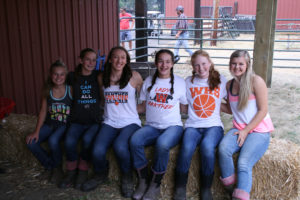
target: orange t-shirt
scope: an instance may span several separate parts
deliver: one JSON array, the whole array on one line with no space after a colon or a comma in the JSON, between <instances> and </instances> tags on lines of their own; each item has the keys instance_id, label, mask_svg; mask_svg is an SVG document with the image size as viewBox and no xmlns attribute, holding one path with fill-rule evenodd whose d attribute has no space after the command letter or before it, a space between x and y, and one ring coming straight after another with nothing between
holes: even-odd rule
<instances>
[{"instance_id":1,"label":"orange t-shirt","mask_svg":"<svg viewBox=\"0 0 300 200\"><path fill-rule=\"evenodd\" d=\"M125 19L122 18L126 17L132 17L132 15L128 13L123 14L121 13L119 14L120 22L120 30L124 30L129 29L129 21L132 21L132 19L127 19L129 18Z\"/></svg>"}]
</instances>

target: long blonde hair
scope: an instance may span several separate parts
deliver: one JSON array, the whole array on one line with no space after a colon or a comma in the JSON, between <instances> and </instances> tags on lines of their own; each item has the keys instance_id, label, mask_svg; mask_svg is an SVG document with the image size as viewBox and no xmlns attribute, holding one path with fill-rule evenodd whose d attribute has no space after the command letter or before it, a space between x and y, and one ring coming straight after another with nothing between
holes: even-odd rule
<instances>
[{"instance_id":1,"label":"long blonde hair","mask_svg":"<svg viewBox=\"0 0 300 200\"><path fill-rule=\"evenodd\" d=\"M245 58L246 62L246 72L244 73L239 81L236 76L232 75L237 82L238 82L240 87L239 90L239 97L238 108L239 110L243 110L247 105L248 104L248 100L252 92L252 78L254 75L255 74L253 70L252 69L251 58L248 52L244 50L237 50L231 54L230 58L229 67L231 67L232 62L234 58L243 57Z\"/></svg>"}]
</instances>

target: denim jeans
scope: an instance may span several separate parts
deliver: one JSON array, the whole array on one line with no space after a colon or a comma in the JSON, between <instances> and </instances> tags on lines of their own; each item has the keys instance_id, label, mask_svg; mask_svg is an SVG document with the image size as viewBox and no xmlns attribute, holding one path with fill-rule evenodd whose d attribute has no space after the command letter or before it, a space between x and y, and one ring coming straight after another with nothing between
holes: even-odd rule
<instances>
[{"instance_id":1,"label":"denim jeans","mask_svg":"<svg viewBox=\"0 0 300 200\"><path fill-rule=\"evenodd\" d=\"M129 172L131 169L131 157L129 149L129 140L131 136L134 132L140 128L140 126L136 124L131 124L125 127L121 128L115 128L107 124L103 124L96 138L93 149L92 154L93 158L94 170L97 174L98 173L108 168L108 163L106 159L106 153L109 147L113 144L113 148L115 152L118 162L122 172L125 173Z\"/></svg>"},{"instance_id":2,"label":"denim jeans","mask_svg":"<svg viewBox=\"0 0 300 200\"><path fill-rule=\"evenodd\" d=\"M44 124L41 128L39 133L39 137L38 141L32 141L32 143L27 145L28 148L39 161L43 166L45 169L50 170L56 167L62 163L62 152L60 144L60 142L64 134L66 129L65 125L60 126L57 128L50 127L49 125ZM45 150L42 148L40 144L46 140L48 139L48 145L50 150L50 154Z\"/></svg>"},{"instance_id":3,"label":"denim jeans","mask_svg":"<svg viewBox=\"0 0 300 200\"><path fill-rule=\"evenodd\" d=\"M69 128L66 135L65 141L65 145L67 161L75 161L79 160L78 154L77 151L77 145L80 138L82 138L82 142L81 149L80 157L81 159L86 161L90 160L90 152L93 142L94 139L97 133L100 126L99 124L92 124L88 125L75 123L72 123Z\"/></svg>"},{"instance_id":4,"label":"denim jeans","mask_svg":"<svg viewBox=\"0 0 300 200\"><path fill-rule=\"evenodd\" d=\"M154 164L152 169L156 173L164 173L166 170L168 162L170 149L179 143L183 132L183 126L171 126L165 129L158 129L148 125L147 125L135 132L130 141L130 150L132 155L134 167L137 169L140 169L146 166L148 162L145 155L144 147L155 144L155 151Z\"/></svg>"},{"instance_id":5,"label":"denim jeans","mask_svg":"<svg viewBox=\"0 0 300 200\"><path fill-rule=\"evenodd\" d=\"M220 126L213 126L215 127L203 128L194 128L190 127L186 128L184 133L183 140L182 144L177 163L176 171L182 173L188 173L192 157L197 146L199 145L199 149L201 156L201 174L205 176L212 175L214 173L215 155L215 150L224 135L224 129Z\"/></svg>"},{"instance_id":6,"label":"denim jeans","mask_svg":"<svg viewBox=\"0 0 300 200\"><path fill-rule=\"evenodd\" d=\"M252 169L256 162L263 156L267 149L269 145L270 139L270 133L259 133L255 132L248 134L248 135L242 147L238 147L237 141L238 135L234 135L235 132L239 130L236 129L231 129L224 137L219 146L219 163L221 170L221 175L222 179L234 176L235 171L234 166L232 155L240 150L240 153L238 158L237 169L237 178L238 176L237 188L246 192L250 193L252 185Z\"/></svg>"},{"instance_id":7,"label":"denim jeans","mask_svg":"<svg viewBox=\"0 0 300 200\"><path fill-rule=\"evenodd\" d=\"M184 46L186 52L188 52L190 56L193 54L193 51L190 49L189 48L188 40L187 39L189 38L189 34L190 33L186 32L180 35L179 36L177 39L176 44L175 42L175 47L174 56L177 56L178 55L180 46Z\"/></svg>"}]
</instances>

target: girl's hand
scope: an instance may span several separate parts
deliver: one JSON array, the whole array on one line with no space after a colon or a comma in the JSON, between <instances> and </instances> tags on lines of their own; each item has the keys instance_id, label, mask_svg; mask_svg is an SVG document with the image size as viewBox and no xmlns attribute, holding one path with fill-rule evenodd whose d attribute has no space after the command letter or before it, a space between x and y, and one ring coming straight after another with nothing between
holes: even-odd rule
<instances>
[{"instance_id":1,"label":"girl's hand","mask_svg":"<svg viewBox=\"0 0 300 200\"><path fill-rule=\"evenodd\" d=\"M237 143L239 146L239 148L240 146L241 148L244 143L248 134L248 132L244 130L241 130L236 132L233 134L238 135Z\"/></svg>"},{"instance_id":2,"label":"girl's hand","mask_svg":"<svg viewBox=\"0 0 300 200\"><path fill-rule=\"evenodd\" d=\"M31 134L26 137L26 143L29 144L31 144L35 139L35 142L37 142L39 138L39 136L38 132L35 132Z\"/></svg>"}]
</instances>

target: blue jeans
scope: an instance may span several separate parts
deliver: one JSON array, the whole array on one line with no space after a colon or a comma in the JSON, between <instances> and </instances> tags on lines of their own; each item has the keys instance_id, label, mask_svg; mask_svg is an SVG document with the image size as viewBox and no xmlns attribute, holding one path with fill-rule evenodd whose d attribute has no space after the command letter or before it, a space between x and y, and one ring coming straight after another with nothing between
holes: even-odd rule
<instances>
[{"instance_id":1,"label":"blue jeans","mask_svg":"<svg viewBox=\"0 0 300 200\"><path fill-rule=\"evenodd\" d=\"M130 141L130 148L133 159L133 164L136 169L140 169L146 166L148 162L145 155L144 147L155 144L155 153L153 171L156 173L164 173L166 170L168 162L170 149L179 143L183 132L183 126L171 126L165 129L158 129L148 125L147 125L135 132Z\"/></svg>"},{"instance_id":2,"label":"blue jeans","mask_svg":"<svg viewBox=\"0 0 300 200\"><path fill-rule=\"evenodd\" d=\"M82 143L80 157L81 159L86 161L90 160L90 152L93 142L94 139L98 131L100 125L98 124L93 124L87 125L75 123L72 123L69 128L66 135L65 141L65 145L67 161L76 161L79 159L77 151L77 145L80 138L82 138Z\"/></svg>"},{"instance_id":3,"label":"blue jeans","mask_svg":"<svg viewBox=\"0 0 300 200\"><path fill-rule=\"evenodd\" d=\"M235 171L234 166L232 155L240 150L240 153L238 158L237 169L237 178L238 176L237 188L250 193L252 185L252 169L256 162L263 156L267 149L269 145L270 139L270 133L259 133L255 132L248 134L248 135L242 147L238 147L237 141L238 135L234 135L235 132L239 130L236 129L231 129L224 137L219 146L219 162L221 170L221 177L226 178L234 175Z\"/></svg>"},{"instance_id":4,"label":"blue jeans","mask_svg":"<svg viewBox=\"0 0 300 200\"><path fill-rule=\"evenodd\" d=\"M184 46L186 52L188 52L191 57L193 53L194 52L190 49L189 48L188 40L187 39L189 38L189 34L190 33L186 32L180 35L179 36L175 44L175 47L174 56L177 56L178 55L180 46Z\"/></svg>"},{"instance_id":5,"label":"blue jeans","mask_svg":"<svg viewBox=\"0 0 300 200\"><path fill-rule=\"evenodd\" d=\"M108 168L108 163L106 159L106 154L107 150L113 142L113 147L120 167L122 172L125 173L129 172L131 169L131 158L129 148L129 140L131 136L134 132L141 127L136 124L131 124L125 127L121 128L115 128L107 124L103 124L96 138L94 145L92 154L93 156L94 172L98 173Z\"/></svg>"},{"instance_id":6,"label":"blue jeans","mask_svg":"<svg viewBox=\"0 0 300 200\"><path fill-rule=\"evenodd\" d=\"M199 149L201 156L201 174L205 176L212 175L214 173L215 155L215 149L218 145L222 138L223 138L224 132L223 128L220 126L213 126L215 127L203 128L194 128L190 127L185 129L183 140L182 144L177 163L176 171L182 173L188 173L192 157L197 146L199 145L200 149Z\"/></svg>"},{"instance_id":7,"label":"blue jeans","mask_svg":"<svg viewBox=\"0 0 300 200\"><path fill-rule=\"evenodd\" d=\"M49 125L44 124L41 128L39 133L39 137L38 141L32 141L32 143L27 145L28 148L39 161L43 166L45 169L50 170L56 167L62 163L62 151L60 146L60 142L64 134L66 129L65 125L60 126L57 128L50 127ZM48 139L48 145L50 149L51 153L50 155L47 151L42 148L40 144L46 140Z\"/></svg>"}]
</instances>

